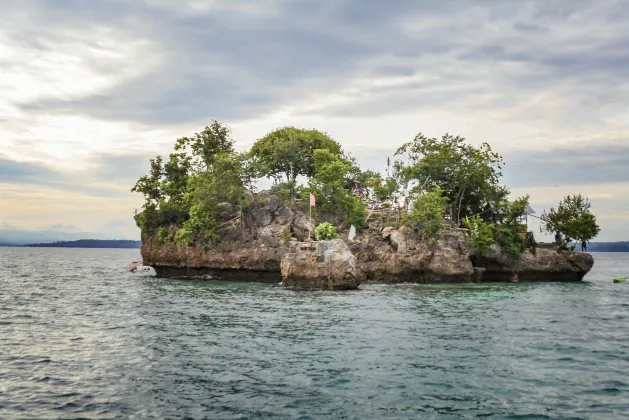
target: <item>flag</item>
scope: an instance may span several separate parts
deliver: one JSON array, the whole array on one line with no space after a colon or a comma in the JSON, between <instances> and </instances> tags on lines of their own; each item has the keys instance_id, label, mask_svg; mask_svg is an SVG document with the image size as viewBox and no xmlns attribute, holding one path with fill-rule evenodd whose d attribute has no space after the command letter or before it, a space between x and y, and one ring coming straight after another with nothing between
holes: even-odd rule
<instances>
[{"instance_id":1,"label":"flag","mask_svg":"<svg viewBox=\"0 0 629 420\"><path fill-rule=\"evenodd\" d=\"M310 194L310 205L311 207L315 207L316 205L316 201L315 197L311 192Z\"/></svg>"}]
</instances>

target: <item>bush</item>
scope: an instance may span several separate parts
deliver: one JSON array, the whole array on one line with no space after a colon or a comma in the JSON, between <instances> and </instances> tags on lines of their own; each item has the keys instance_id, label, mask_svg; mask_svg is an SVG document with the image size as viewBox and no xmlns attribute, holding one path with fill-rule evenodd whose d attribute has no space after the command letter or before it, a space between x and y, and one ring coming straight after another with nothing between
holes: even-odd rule
<instances>
[{"instance_id":1,"label":"bush","mask_svg":"<svg viewBox=\"0 0 629 420\"><path fill-rule=\"evenodd\" d=\"M438 188L415 198L411 212L407 213L403 216L402 223L408 226L415 226L419 228L422 239L433 245L440 238L444 225L444 216L448 199L442 195L442 191Z\"/></svg>"},{"instance_id":2,"label":"bush","mask_svg":"<svg viewBox=\"0 0 629 420\"><path fill-rule=\"evenodd\" d=\"M162 244L162 245L166 243L170 240L170 236L166 227L163 227L159 228L156 235L158 243Z\"/></svg>"},{"instance_id":3,"label":"bush","mask_svg":"<svg viewBox=\"0 0 629 420\"><path fill-rule=\"evenodd\" d=\"M286 246L287 246L290 241L292 237L292 233L290 229L291 228L285 227L282 233L282 237L283 245Z\"/></svg>"},{"instance_id":4,"label":"bush","mask_svg":"<svg viewBox=\"0 0 629 420\"><path fill-rule=\"evenodd\" d=\"M463 221L464 226L469 230L465 234L465 239L467 246L481 254L485 254L495 242L494 237L494 225L483 222L483 221L478 214L470 219L466 217Z\"/></svg>"},{"instance_id":5,"label":"bush","mask_svg":"<svg viewBox=\"0 0 629 420\"><path fill-rule=\"evenodd\" d=\"M316 240L321 241L330 240L338 238L338 235L334 226L327 222L325 222L318 225L315 229L315 236Z\"/></svg>"},{"instance_id":6,"label":"bush","mask_svg":"<svg viewBox=\"0 0 629 420\"><path fill-rule=\"evenodd\" d=\"M502 251L514 259L519 259L521 255L527 248L525 239L520 236L519 231L515 231L504 225L498 225L496 231L496 240L501 247Z\"/></svg>"},{"instance_id":7,"label":"bush","mask_svg":"<svg viewBox=\"0 0 629 420\"><path fill-rule=\"evenodd\" d=\"M356 198L352 198L351 208L348 213L347 220L348 225L353 225L358 231L364 228L365 221L366 215L366 207L360 200Z\"/></svg>"}]
</instances>

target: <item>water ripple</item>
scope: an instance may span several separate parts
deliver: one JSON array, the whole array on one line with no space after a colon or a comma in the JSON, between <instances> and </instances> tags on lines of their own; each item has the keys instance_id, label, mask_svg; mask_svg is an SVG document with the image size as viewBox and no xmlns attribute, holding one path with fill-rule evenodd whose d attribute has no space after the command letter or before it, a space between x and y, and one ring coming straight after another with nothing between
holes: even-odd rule
<instances>
[{"instance_id":1,"label":"water ripple","mask_svg":"<svg viewBox=\"0 0 629 420\"><path fill-rule=\"evenodd\" d=\"M598 254L588 283L397 286L365 285L357 292L291 292L263 284L172 281L123 272L122 267L139 255L132 250L24 249L0 248L0 286L0 419L113 418L311 419L316 418L364 419L369 418L464 418L481 417L523 419L596 418L629 418L629 324L629 285L610 283L612 277L625 274L629 261L624 255Z\"/></svg>"}]
</instances>

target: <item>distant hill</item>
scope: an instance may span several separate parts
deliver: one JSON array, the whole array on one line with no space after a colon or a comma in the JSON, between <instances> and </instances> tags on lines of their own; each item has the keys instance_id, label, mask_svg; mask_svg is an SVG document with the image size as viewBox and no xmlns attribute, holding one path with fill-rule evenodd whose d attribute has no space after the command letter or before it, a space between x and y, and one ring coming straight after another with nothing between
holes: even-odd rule
<instances>
[{"instance_id":1,"label":"distant hill","mask_svg":"<svg viewBox=\"0 0 629 420\"><path fill-rule=\"evenodd\" d=\"M587 245L588 252L629 252L629 242L594 242Z\"/></svg>"},{"instance_id":2,"label":"distant hill","mask_svg":"<svg viewBox=\"0 0 629 420\"><path fill-rule=\"evenodd\" d=\"M60 241L49 243L29 244L25 247L52 247L75 248L120 248L137 249L141 247L141 241L127 240L106 240L84 239L71 241Z\"/></svg>"}]
</instances>

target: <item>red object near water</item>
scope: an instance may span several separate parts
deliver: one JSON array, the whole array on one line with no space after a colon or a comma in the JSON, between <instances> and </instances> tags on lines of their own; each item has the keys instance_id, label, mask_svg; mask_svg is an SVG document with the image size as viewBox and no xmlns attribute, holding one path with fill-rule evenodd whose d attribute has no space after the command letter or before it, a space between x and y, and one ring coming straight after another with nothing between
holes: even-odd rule
<instances>
[{"instance_id":1,"label":"red object near water","mask_svg":"<svg viewBox=\"0 0 629 420\"><path fill-rule=\"evenodd\" d=\"M513 280L511 281L515 282L519 282L519 278L517 274L514 274Z\"/></svg>"}]
</instances>

